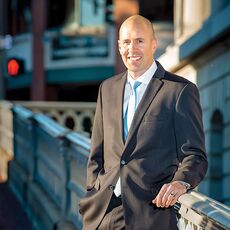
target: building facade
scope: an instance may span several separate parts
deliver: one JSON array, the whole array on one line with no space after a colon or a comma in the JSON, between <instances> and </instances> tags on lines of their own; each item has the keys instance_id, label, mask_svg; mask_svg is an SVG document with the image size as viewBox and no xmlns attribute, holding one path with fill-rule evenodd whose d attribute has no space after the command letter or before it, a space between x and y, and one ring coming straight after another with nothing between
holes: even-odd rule
<instances>
[{"instance_id":1,"label":"building facade","mask_svg":"<svg viewBox=\"0 0 230 230\"><path fill-rule=\"evenodd\" d=\"M0 53L0 58L4 68L5 61L12 57L24 59L25 69L24 73L16 77L9 77L3 67L0 77L0 97L5 92L5 99L35 100L82 101L95 101L99 84L105 79L117 72L124 71L124 67L119 56L116 43L119 26L128 16L139 13L153 21L157 36L159 46L156 57L166 69L187 78L196 84L199 89L202 108L207 151L209 160L209 169L206 177L197 190L226 204L230 204L230 72L230 22L229 18L230 12L230 0L167 0L163 1L141 0L116 0L112 1L94 0L42 1L2 0L0 4L0 20L5 23L0 25L0 34L11 34L13 38L12 48Z\"/></svg>"},{"instance_id":2,"label":"building facade","mask_svg":"<svg viewBox=\"0 0 230 230\"><path fill-rule=\"evenodd\" d=\"M99 84L105 79L124 69L117 47L118 29L123 20L132 15L140 13L152 20L156 20L156 29L160 39L157 56L163 53L166 46L172 42L173 38L173 0L154 2L147 0L138 1L134 0L73 0L63 1L43 0L39 1L31 0L2 0L1 15L4 15L0 31L3 35L10 34L12 37L12 47L4 52L3 69L1 78L4 83L4 88L5 98L10 100L71 101L96 101ZM16 75L10 76L7 69L8 60L15 59L23 63L23 71Z\"/></svg>"},{"instance_id":3,"label":"building facade","mask_svg":"<svg viewBox=\"0 0 230 230\"><path fill-rule=\"evenodd\" d=\"M199 188L201 192L225 204L230 204L230 132L230 67L229 63L230 59L230 22L229 18L230 10L230 1L206 0L202 1L196 0L191 1L187 0L176 0L174 3L175 10L174 19L174 44L168 47L167 50L159 59L165 68L187 78L197 84L199 89L202 108L207 151L209 160L209 169L206 177Z\"/></svg>"},{"instance_id":4,"label":"building facade","mask_svg":"<svg viewBox=\"0 0 230 230\"><path fill-rule=\"evenodd\" d=\"M3 0L0 14L4 12L4 20L1 24L2 31L0 31L3 35L10 34L12 38L12 45L10 49L4 51L3 69L1 78L4 78L5 86L5 98L13 100L28 100L85 101L95 101L98 87L101 81L114 74L114 69L115 57L114 52L115 34L114 27L110 18L112 9L110 1L101 0L95 1L72 0L64 1L53 1L13 0L9 1ZM13 59L19 60L23 62L23 72L17 75L10 76L8 69L8 61Z\"/></svg>"}]
</instances>

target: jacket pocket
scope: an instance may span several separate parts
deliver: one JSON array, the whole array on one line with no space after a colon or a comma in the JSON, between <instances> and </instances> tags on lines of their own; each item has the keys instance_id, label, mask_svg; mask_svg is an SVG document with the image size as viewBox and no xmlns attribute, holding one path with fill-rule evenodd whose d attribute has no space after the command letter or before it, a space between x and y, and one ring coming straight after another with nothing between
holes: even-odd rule
<instances>
[{"instance_id":1,"label":"jacket pocket","mask_svg":"<svg viewBox=\"0 0 230 230\"><path fill-rule=\"evenodd\" d=\"M166 121L170 119L170 113L168 112L159 112L157 113L149 113L144 116L144 122L155 122Z\"/></svg>"},{"instance_id":2,"label":"jacket pocket","mask_svg":"<svg viewBox=\"0 0 230 230\"><path fill-rule=\"evenodd\" d=\"M149 115L144 117L144 122L163 122L167 120L167 118L159 116L151 116Z\"/></svg>"},{"instance_id":3,"label":"jacket pocket","mask_svg":"<svg viewBox=\"0 0 230 230\"><path fill-rule=\"evenodd\" d=\"M94 186L91 190L87 191L84 197L80 199L78 203L79 212L82 216L83 215L85 211L91 202L89 201L93 199L92 198L97 192L97 191Z\"/></svg>"}]
</instances>

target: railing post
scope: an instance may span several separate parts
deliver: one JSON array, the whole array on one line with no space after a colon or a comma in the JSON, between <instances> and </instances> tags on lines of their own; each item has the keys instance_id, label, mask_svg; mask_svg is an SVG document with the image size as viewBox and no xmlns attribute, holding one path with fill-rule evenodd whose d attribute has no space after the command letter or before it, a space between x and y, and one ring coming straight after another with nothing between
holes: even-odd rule
<instances>
[{"instance_id":1,"label":"railing post","mask_svg":"<svg viewBox=\"0 0 230 230\"><path fill-rule=\"evenodd\" d=\"M67 155L69 159L68 165L69 176L67 188L69 193L68 203L69 205L67 214L67 218L70 219L80 230L82 227L82 220L78 208L78 202L80 198L82 198L85 193L86 189L86 168L89 154L90 144L90 139L79 134L75 132L71 132L66 136L69 143Z\"/></svg>"},{"instance_id":2,"label":"railing post","mask_svg":"<svg viewBox=\"0 0 230 230\"><path fill-rule=\"evenodd\" d=\"M32 180L33 176L34 166L34 148L33 143L34 145L33 124L32 117L33 113L30 111L20 106L13 106L12 110L13 114L13 127L14 137L13 141L14 145L14 160L9 163L9 184L11 188L15 194L18 198L20 202L26 206L27 188L28 180Z\"/></svg>"},{"instance_id":3,"label":"railing post","mask_svg":"<svg viewBox=\"0 0 230 230\"><path fill-rule=\"evenodd\" d=\"M68 206L68 192L66 187L69 173L67 169L68 160L66 155L68 143L64 136L69 132L69 130L60 126L56 122L44 115L40 114L35 114L33 118L35 123L34 132L36 143L35 159L34 183L29 185L30 197L29 202L31 211L34 215L34 217L39 216L38 221L42 229L49 229L61 220L65 220L65 218Z\"/></svg>"},{"instance_id":4,"label":"railing post","mask_svg":"<svg viewBox=\"0 0 230 230\"><path fill-rule=\"evenodd\" d=\"M69 158L67 154L67 150L68 146L67 140L63 137L59 137L59 149L61 154L63 158L63 173L64 183L63 183L65 186L63 192L62 209L61 207L62 213L62 218L64 219L68 210L69 204L69 192L67 186L69 178Z\"/></svg>"}]
</instances>

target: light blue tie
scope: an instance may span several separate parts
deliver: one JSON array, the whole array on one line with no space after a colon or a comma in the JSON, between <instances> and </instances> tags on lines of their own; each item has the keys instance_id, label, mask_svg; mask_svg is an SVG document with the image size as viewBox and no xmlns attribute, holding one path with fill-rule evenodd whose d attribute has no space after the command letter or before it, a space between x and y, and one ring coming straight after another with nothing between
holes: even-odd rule
<instances>
[{"instance_id":1,"label":"light blue tie","mask_svg":"<svg viewBox=\"0 0 230 230\"><path fill-rule=\"evenodd\" d=\"M131 83L130 86L132 90L132 93L129 98L128 104L125 112L124 121L124 140L126 140L130 126L132 122L135 111L137 107L137 89L141 82L137 81L135 81L132 88ZM119 177L117 182L115 186L114 192L117 197L121 195L121 178Z\"/></svg>"},{"instance_id":2,"label":"light blue tie","mask_svg":"<svg viewBox=\"0 0 230 230\"><path fill-rule=\"evenodd\" d=\"M126 140L128 132L132 122L135 111L137 107L137 89L141 84L141 82L137 81L135 81L133 85L133 88L130 84L132 90L132 94L130 95L128 103L125 114L124 119L124 140Z\"/></svg>"},{"instance_id":3,"label":"light blue tie","mask_svg":"<svg viewBox=\"0 0 230 230\"><path fill-rule=\"evenodd\" d=\"M141 83L142 82L135 81L133 87L130 85L132 90L132 94L130 95L128 103L124 117L124 140L126 140L129 129L135 112L137 105L137 91L136 91L139 85L140 87ZM121 195L121 191L120 176L117 182L115 187L114 192L117 197Z\"/></svg>"}]
</instances>

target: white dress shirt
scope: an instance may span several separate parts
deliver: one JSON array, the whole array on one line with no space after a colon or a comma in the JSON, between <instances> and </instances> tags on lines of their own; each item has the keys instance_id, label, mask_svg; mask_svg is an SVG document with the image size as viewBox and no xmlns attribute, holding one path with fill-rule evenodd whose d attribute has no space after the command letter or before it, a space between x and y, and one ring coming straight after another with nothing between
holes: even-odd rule
<instances>
[{"instance_id":1,"label":"white dress shirt","mask_svg":"<svg viewBox=\"0 0 230 230\"><path fill-rule=\"evenodd\" d=\"M157 68L156 62L154 60L152 64L147 71L135 80L134 80L128 72L127 79L125 87L124 97L123 102L123 119L124 119L130 97L132 93L132 89L131 89L130 85L133 86L135 81L141 82L141 85L136 89L137 95L137 99L136 103L137 107L142 98L150 81L152 78ZM121 189L120 180L120 176L115 187L114 192L117 197L121 195Z\"/></svg>"}]
</instances>

